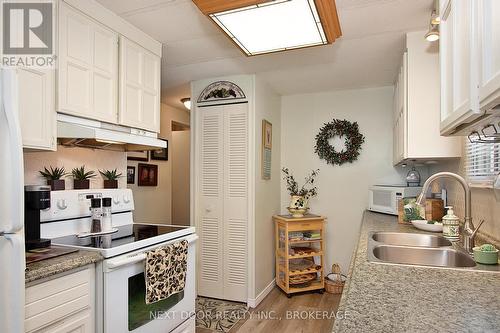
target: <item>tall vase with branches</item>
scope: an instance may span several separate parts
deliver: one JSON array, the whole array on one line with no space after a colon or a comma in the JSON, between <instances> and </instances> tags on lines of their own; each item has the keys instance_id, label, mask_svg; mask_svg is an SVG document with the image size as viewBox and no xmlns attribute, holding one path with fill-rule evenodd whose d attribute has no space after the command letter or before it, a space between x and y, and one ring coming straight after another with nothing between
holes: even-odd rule
<instances>
[{"instance_id":1,"label":"tall vase with branches","mask_svg":"<svg viewBox=\"0 0 500 333\"><path fill-rule=\"evenodd\" d=\"M309 199L317 195L318 190L315 184L315 179L319 172L319 169L313 170L311 172L308 176L305 177L305 181L303 185L299 187L298 183L293 175L288 168L283 168L282 171L284 175L283 178L286 182L286 187L291 197L291 201L289 207L289 209L295 217L300 217L304 215L302 214L308 210Z\"/></svg>"}]
</instances>

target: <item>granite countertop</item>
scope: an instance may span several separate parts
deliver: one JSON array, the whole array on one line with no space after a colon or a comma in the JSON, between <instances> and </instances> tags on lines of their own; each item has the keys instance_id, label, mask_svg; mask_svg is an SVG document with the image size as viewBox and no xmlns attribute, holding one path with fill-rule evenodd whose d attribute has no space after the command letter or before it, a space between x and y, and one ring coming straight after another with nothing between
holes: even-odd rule
<instances>
[{"instance_id":1,"label":"granite countertop","mask_svg":"<svg viewBox=\"0 0 500 333\"><path fill-rule=\"evenodd\" d=\"M40 279L45 278L84 266L90 264L95 263L103 259L99 253L90 251L83 251L79 251L40 261L27 264L25 275L25 283L30 283Z\"/></svg>"},{"instance_id":2,"label":"granite countertop","mask_svg":"<svg viewBox=\"0 0 500 333\"><path fill-rule=\"evenodd\" d=\"M333 332L484 332L498 332L500 325L500 273L490 272L410 266L381 264L368 262L367 255L368 232L376 231L417 232L412 226L397 224L397 217L365 211L363 218L358 244L354 252L348 274L348 281L345 286L339 309L339 316L334 325Z\"/></svg>"}]
</instances>

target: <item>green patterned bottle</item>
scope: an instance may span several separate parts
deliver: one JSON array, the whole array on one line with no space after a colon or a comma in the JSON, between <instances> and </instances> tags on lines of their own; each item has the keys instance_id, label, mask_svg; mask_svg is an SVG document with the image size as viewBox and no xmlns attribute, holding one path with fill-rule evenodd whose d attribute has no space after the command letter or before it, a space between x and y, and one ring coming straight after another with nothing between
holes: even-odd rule
<instances>
[{"instance_id":1,"label":"green patterned bottle","mask_svg":"<svg viewBox=\"0 0 500 333\"><path fill-rule=\"evenodd\" d=\"M459 232L460 227L459 222L459 218L455 215L454 214L453 207L451 206L447 206L446 209L448 210L446 215L442 218L443 226L443 236L448 239L454 241L459 240L460 233Z\"/></svg>"}]
</instances>

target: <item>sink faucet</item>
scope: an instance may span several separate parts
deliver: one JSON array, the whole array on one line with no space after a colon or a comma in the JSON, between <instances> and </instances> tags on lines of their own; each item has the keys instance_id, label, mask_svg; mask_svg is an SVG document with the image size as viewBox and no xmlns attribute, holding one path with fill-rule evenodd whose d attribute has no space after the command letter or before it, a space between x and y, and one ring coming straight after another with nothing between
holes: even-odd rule
<instances>
[{"instance_id":1,"label":"sink faucet","mask_svg":"<svg viewBox=\"0 0 500 333\"><path fill-rule=\"evenodd\" d=\"M467 183L464 178L456 174L449 172L441 172L433 175L428 178L424 184L422 190L421 194L417 197L417 204L422 206L422 202L425 201L426 194L431 183L437 179L444 178L449 178L457 180L462 186L464 190L465 194L465 221L463 231L463 243L464 247L469 253L473 253L474 241L475 237L478 230L481 226L484 220L481 221L477 228L474 227L471 215L471 192L469 187Z\"/></svg>"}]
</instances>

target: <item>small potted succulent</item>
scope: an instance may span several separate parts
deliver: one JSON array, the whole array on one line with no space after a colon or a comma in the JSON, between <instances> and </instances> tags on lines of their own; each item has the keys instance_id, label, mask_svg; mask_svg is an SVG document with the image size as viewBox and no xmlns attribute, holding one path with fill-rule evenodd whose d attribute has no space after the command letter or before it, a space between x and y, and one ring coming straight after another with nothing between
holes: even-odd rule
<instances>
[{"instance_id":1,"label":"small potted succulent","mask_svg":"<svg viewBox=\"0 0 500 333\"><path fill-rule=\"evenodd\" d=\"M54 191L61 190L65 190L65 180L60 178L62 178L67 174L64 167L59 168L58 166L54 168L50 165L50 170L45 167L44 166L44 170L39 171L42 176L47 180L47 185L51 186L51 190Z\"/></svg>"},{"instance_id":2,"label":"small potted succulent","mask_svg":"<svg viewBox=\"0 0 500 333\"><path fill-rule=\"evenodd\" d=\"M90 187L90 179L96 176L95 172L91 170L86 172L85 167L86 166L82 166L78 168L74 168L72 171L72 175L74 179L74 189L89 189Z\"/></svg>"},{"instance_id":3,"label":"small potted succulent","mask_svg":"<svg viewBox=\"0 0 500 333\"><path fill-rule=\"evenodd\" d=\"M105 178L104 181L104 188L107 189L114 189L118 188L118 179L123 176L122 175L122 174L117 172L117 168L113 170L107 170L99 171L103 178Z\"/></svg>"},{"instance_id":4,"label":"small potted succulent","mask_svg":"<svg viewBox=\"0 0 500 333\"><path fill-rule=\"evenodd\" d=\"M311 174L306 177L304 185L300 189L297 182L294 177L291 173L288 168L283 168L282 171L284 175L283 179L287 182L287 189L291 197L291 201L288 209L294 217L302 217L305 212L309 209L308 205L309 199L317 195L317 188L314 184L315 178L319 173L319 169L315 170L312 170Z\"/></svg>"}]
</instances>

